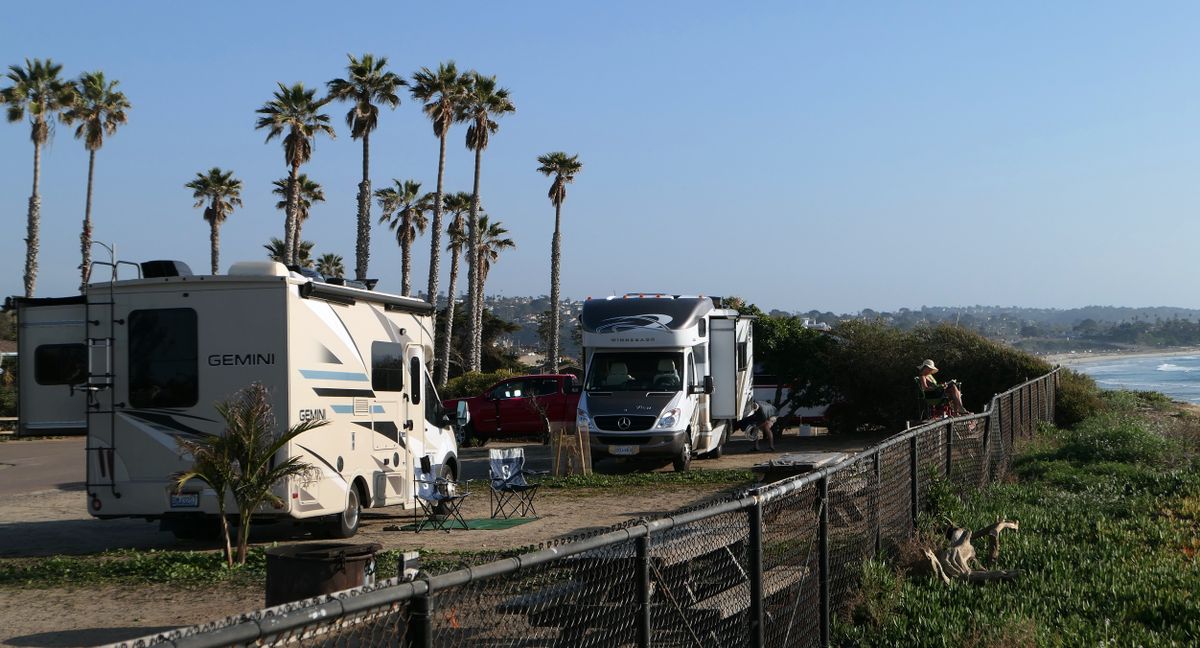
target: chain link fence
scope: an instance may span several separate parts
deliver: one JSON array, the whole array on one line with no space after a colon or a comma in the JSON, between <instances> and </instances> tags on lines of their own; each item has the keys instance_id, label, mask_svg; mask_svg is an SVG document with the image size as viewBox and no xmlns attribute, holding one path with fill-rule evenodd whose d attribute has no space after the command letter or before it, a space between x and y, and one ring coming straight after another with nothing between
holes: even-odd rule
<instances>
[{"instance_id":1,"label":"chain link fence","mask_svg":"<svg viewBox=\"0 0 1200 648\"><path fill-rule=\"evenodd\" d=\"M336 647L378 646L429 647L585 647L828 646L831 620L852 601L863 561L882 553L893 553L911 539L934 478L947 480L961 494L1005 477L1015 441L1033 436L1039 423L1053 420L1058 370L996 396L985 413L932 422L904 431L828 469L752 489L735 498L647 522L628 523L598 535L549 544L540 551L411 582L393 580L112 646L273 646Z\"/></svg>"}]
</instances>

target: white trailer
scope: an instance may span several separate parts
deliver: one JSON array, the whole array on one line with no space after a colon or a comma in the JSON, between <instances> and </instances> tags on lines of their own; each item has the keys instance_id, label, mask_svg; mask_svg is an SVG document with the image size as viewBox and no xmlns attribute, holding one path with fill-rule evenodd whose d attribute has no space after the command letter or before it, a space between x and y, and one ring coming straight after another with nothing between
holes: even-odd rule
<instances>
[{"instance_id":1,"label":"white trailer","mask_svg":"<svg viewBox=\"0 0 1200 648\"><path fill-rule=\"evenodd\" d=\"M427 366L433 352L432 306L428 302L305 278L274 262L236 263L225 276L193 276L181 263L143 263L136 278L89 284L85 296L56 300L16 299L20 321L22 434L82 427L87 433L86 468L87 507L92 516L162 519L166 527L182 531L217 511L215 493L196 480L174 493L171 475L189 467L191 458L178 449L177 438L221 434L224 426L213 405L256 381L268 386L280 430L315 418L329 423L296 437L277 460L298 457L314 468L309 477L293 479L276 489L284 507L263 514L328 522L332 535L346 537L356 532L362 507L414 506L414 472L427 454L436 474L456 478L458 469L455 435L434 388Z\"/></svg>"},{"instance_id":2,"label":"white trailer","mask_svg":"<svg viewBox=\"0 0 1200 648\"><path fill-rule=\"evenodd\" d=\"M580 400L577 424L590 430L593 457L624 456L671 458L676 470L687 470L693 455L718 457L737 420L749 412L752 395L753 339L751 318L721 306L719 298L632 294L585 302L580 316L585 356L585 388Z\"/></svg>"}]
</instances>

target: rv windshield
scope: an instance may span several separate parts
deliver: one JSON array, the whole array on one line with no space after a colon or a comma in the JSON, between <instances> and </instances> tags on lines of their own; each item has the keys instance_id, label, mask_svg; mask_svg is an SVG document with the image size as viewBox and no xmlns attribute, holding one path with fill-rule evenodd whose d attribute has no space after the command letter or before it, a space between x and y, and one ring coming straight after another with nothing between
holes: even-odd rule
<instances>
[{"instance_id":1,"label":"rv windshield","mask_svg":"<svg viewBox=\"0 0 1200 648\"><path fill-rule=\"evenodd\" d=\"M683 354L679 352L599 352L593 355L587 377L586 390L591 391L657 391L676 392L682 389Z\"/></svg>"}]
</instances>

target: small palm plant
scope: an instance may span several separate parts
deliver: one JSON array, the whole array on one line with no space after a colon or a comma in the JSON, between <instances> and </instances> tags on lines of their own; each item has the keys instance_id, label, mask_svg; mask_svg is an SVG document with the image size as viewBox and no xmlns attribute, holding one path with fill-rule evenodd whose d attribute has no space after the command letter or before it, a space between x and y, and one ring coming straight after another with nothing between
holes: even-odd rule
<instances>
[{"instance_id":1,"label":"small palm plant","mask_svg":"<svg viewBox=\"0 0 1200 648\"><path fill-rule=\"evenodd\" d=\"M277 485L293 477L305 478L315 470L296 456L280 462L274 459L294 439L305 432L327 424L327 420L313 420L301 422L276 435L277 423L271 407L269 390L260 383L253 383L229 400L216 406L217 411L225 421L225 435L233 438L240 471L231 485L232 495L238 507L239 522L237 544L237 564L245 564L252 516L265 504L280 509L285 501L271 490Z\"/></svg>"},{"instance_id":2,"label":"small palm plant","mask_svg":"<svg viewBox=\"0 0 1200 648\"><path fill-rule=\"evenodd\" d=\"M191 455L193 467L172 476L176 494L181 491L192 479L202 481L213 490L217 499L218 516L224 547L224 554L227 567L231 568L234 563L229 524L226 512L227 496L240 471L236 458L235 438L225 435L215 435L196 439L177 437L177 444L182 454Z\"/></svg>"},{"instance_id":3,"label":"small palm plant","mask_svg":"<svg viewBox=\"0 0 1200 648\"><path fill-rule=\"evenodd\" d=\"M238 508L238 519L236 564L245 565L249 534L253 516L263 505L282 506L283 500L271 490L278 484L294 477L304 478L314 469L296 456L278 463L274 458L297 436L322 425L328 421L306 421L289 428L284 432L276 434L277 423L271 407L269 391L260 383L253 383L228 400L215 406L225 424L224 434L198 439L178 439L179 448L193 458L193 467L173 476L177 493L192 479L203 481L213 489L218 499L218 513L224 538L227 567L235 565L226 513L226 495L231 495Z\"/></svg>"}]
</instances>

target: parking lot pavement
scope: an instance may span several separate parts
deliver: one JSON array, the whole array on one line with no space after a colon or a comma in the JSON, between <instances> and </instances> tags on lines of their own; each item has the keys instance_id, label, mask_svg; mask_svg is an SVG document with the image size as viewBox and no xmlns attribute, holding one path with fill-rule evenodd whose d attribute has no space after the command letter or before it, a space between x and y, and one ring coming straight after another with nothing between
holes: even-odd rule
<instances>
[{"instance_id":1,"label":"parking lot pavement","mask_svg":"<svg viewBox=\"0 0 1200 648\"><path fill-rule=\"evenodd\" d=\"M60 489L82 488L85 478L84 455L85 437L68 437L64 438L24 440L11 440L0 442L0 497L23 493Z\"/></svg>"}]
</instances>

